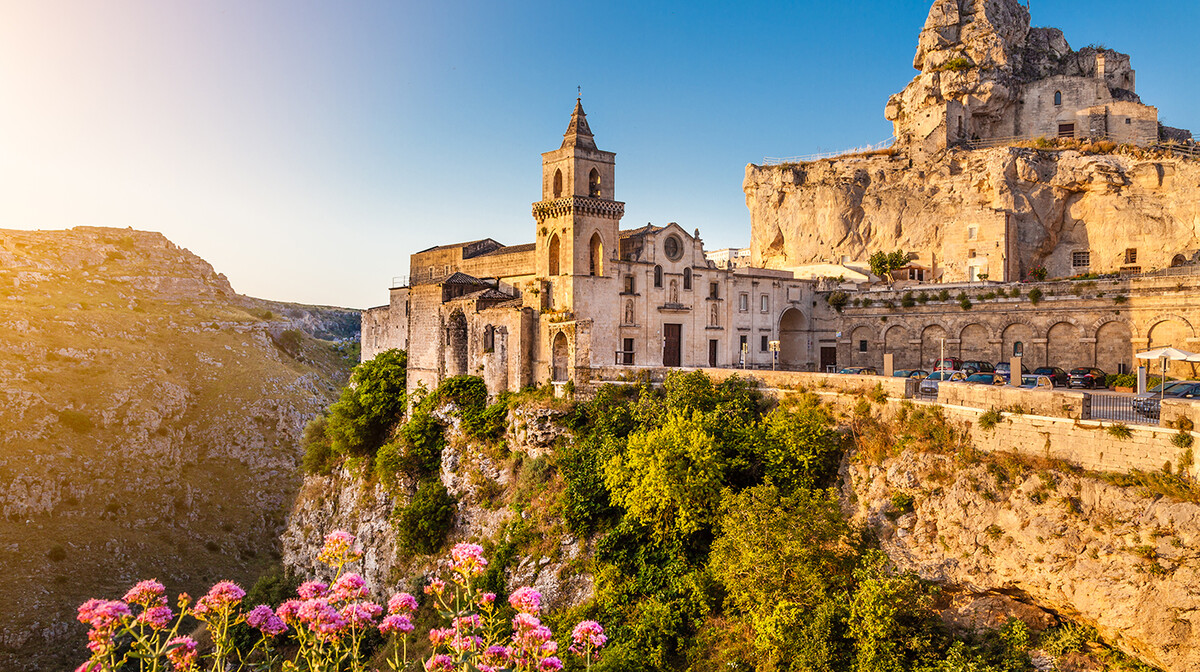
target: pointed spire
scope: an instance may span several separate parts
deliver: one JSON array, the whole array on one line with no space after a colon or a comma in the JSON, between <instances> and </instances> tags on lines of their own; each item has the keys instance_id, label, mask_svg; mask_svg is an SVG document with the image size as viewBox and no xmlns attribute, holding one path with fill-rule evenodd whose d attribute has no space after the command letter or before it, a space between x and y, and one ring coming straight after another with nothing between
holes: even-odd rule
<instances>
[{"instance_id":1,"label":"pointed spire","mask_svg":"<svg viewBox=\"0 0 1200 672\"><path fill-rule=\"evenodd\" d=\"M586 116L581 103L581 97L577 97L577 102L572 114L570 123L564 137L561 148L576 147L597 150L593 136L586 120Z\"/></svg>"}]
</instances>

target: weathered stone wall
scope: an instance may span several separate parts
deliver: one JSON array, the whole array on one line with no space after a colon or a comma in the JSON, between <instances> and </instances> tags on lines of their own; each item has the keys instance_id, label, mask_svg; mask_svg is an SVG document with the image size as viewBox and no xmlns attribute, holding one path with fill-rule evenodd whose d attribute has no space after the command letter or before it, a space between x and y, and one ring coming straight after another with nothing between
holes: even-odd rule
<instances>
[{"instance_id":1,"label":"weathered stone wall","mask_svg":"<svg viewBox=\"0 0 1200 672\"><path fill-rule=\"evenodd\" d=\"M1019 407L1034 415L1044 415L1055 418L1086 419L1085 406L1086 393L1061 390L1027 390L1010 386L993 386L968 383L941 383L938 388L937 401L944 405L964 406L980 409L1005 409Z\"/></svg>"},{"instance_id":2,"label":"weathered stone wall","mask_svg":"<svg viewBox=\"0 0 1200 672\"><path fill-rule=\"evenodd\" d=\"M911 397L916 383L910 379L880 376L858 376L807 372L750 370L726 368L700 368L624 367L606 366L592 368L591 381L597 384L608 382L629 382L641 377L646 377L652 382L662 382L670 373L680 371L702 371L714 381L720 381L735 376L755 381L764 389L776 392L783 390L807 390L834 393L860 394L873 392L878 384L889 398L900 399Z\"/></svg>"}]
</instances>

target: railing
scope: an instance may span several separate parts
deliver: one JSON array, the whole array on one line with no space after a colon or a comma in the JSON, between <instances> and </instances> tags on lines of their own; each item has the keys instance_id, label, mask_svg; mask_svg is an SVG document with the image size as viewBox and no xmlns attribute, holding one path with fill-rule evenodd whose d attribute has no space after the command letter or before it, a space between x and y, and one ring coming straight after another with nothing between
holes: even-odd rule
<instances>
[{"instance_id":1,"label":"railing","mask_svg":"<svg viewBox=\"0 0 1200 672\"><path fill-rule=\"evenodd\" d=\"M401 276L393 276L390 288L393 289L401 288L410 286L410 278L406 274Z\"/></svg>"},{"instance_id":2,"label":"railing","mask_svg":"<svg viewBox=\"0 0 1200 672\"><path fill-rule=\"evenodd\" d=\"M1050 150L1060 140L1085 142L1108 141L1120 144L1135 144L1139 146L1178 153L1194 158L1200 158L1200 146L1170 142L1161 142L1156 135L1134 138L1103 133L1095 135L1091 134L1079 137L1067 136L1030 135L997 137L962 141L958 143L970 149L979 149L1028 143L1043 142L1047 143Z\"/></svg>"},{"instance_id":3,"label":"railing","mask_svg":"<svg viewBox=\"0 0 1200 672\"><path fill-rule=\"evenodd\" d=\"M891 148L895 141L894 136L877 143L851 149L792 157L764 157L762 166L774 166L788 164L806 163L819 160L861 154L866 154L883 151Z\"/></svg>"},{"instance_id":4,"label":"railing","mask_svg":"<svg viewBox=\"0 0 1200 672\"><path fill-rule=\"evenodd\" d=\"M1136 400L1133 395L1125 394L1090 394L1090 419L1131 424L1139 424L1158 425L1158 399L1149 404L1144 400Z\"/></svg>"}]
</instances>

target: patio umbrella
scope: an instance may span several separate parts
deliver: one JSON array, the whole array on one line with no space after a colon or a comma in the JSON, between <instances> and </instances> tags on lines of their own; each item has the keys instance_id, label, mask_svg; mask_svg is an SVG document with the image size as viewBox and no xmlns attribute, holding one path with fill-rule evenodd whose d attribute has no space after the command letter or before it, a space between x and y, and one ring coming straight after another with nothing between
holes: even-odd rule
<instances>
[{"instance_id":1,"label":"patio umbrella","mask_svg":"<svg viewBox=\"0 0 1200 672\"><path fill-rule=\"evenodd\" d=\"M1160 384L1160 396L1165 396L1167 372L1167 364L1168 360L1195 362L1200 361L1200 353L1195 353L1181 350L1169 346L1134 354L1136 358L1150 360L1161 360L1162 364L1162 381Z\"/></svg>"}]
</instances>

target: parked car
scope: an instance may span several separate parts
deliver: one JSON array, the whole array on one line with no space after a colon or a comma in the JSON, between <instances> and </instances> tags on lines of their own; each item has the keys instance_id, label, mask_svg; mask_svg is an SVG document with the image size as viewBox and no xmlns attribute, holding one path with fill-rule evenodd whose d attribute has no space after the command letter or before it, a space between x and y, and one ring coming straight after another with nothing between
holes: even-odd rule
<instances>
[{"instance_id":1,"label":"parked car","mask_svg":"<svg viewBox=\"0 0 1200 672\"><path fill-rule=\"evenodd\" d=\"M1134 409L1138 414L1148 418L1158 418L1160 411L1160 402L1162 398L1173 399L1183 399L1200 398L1200 381L1187 380L1185 381L1169 381L1154 387L1144 393L1136 394L1131 403Z\"/></svg>"},{"instance_id":2,"label":"parked car","mask_svg":"<svg viewBox=\"0 0 1200 672\"><path fill-rule=\"evenodd\" d=\"M875 367L847 367L840 370L838 374L857 375L878 375L877 371Z\"/></svg>"},{"instance_id":3,"label":"parked car","mask_svg":"<svg viewBox=\"0 0 1200 672\"><path fill-rule=\"evenodd\" d=\"M1052 378L1046 375L1023 375L1019 387L1023 389L1054 390L1054 383Z\"/></svg>"},{"instance_id":4,"label":"parked car","mask_svg":"<svg viewBox=\"0 0 1200 672\"><path fill-rule=\"evenodd\" d=\"M966 374L961 371L943 370L934 372L920 382L918 391L922 394L936 394L941 381L954 382L963 382L966 378Z\"/></svg>"},{"instance_id":5,"label":"parked car","mask_svg":"<svg viewBox=\"0 0 1200 672\"><path fill-rule=\"evenodd\" d=\"M995 371L995 369L991 363L983 361L972 360L962 362L962 364L959 368L969 375L977 373L991 373Z\"/></svg>"},{"instance_id":6,"label":"parked car","mask_svg":"<svg viewBox=\"0 0 1200 672\"><path fill-rule=\"evenodd\" d=\"M966 377L966 382L970 383L990 385L1006 385L1008 381L1004 376L993 372L988 372L984 373L975 373Z\"/></svg>"},{"instance_id":7,"label":"parked car","mask_svg":"<svg viewBox=\"0 0 1200 672\"><path fill-rule=\"evenodd\" d=\"M1106 387L1106 378L1107 374L1102 370L1094 367L1079 367L1071 370L1069 376L1069 387L1076 388L1076 387L1093 389Z\"/></svg>"},{"instance_id":8,"label":"parked car","mask_svg":"<svg viewBox=\"0 0 1200 672\"><path fill-rule=\"evenodd\" d=\"M911 370L897 370L893 372L893 377L906 378L923 379L929 375L928 371L921 369L913 369Z\"/></svg>"},{"instance_id":9,"label":"parked car","mask_svg":"<svg viewBox=\"0 0 1200 672\"><path fill-rule=\"evenodd\" d=\"M939 360L935 360L934 365L934 371L945 370L960 370L962 363L961 359L954 357L946 357Z\"/></svg>"},{"instance_id":10,"label":"parked car","mask_svg":"<svg viewBox=\"0 0 1200 672\"><path fill-rule=\"evenodd\" d=\"M1003 376L1008 380L1010 376L1010 362L998 362L995 366L995 372ZM1031 373L1030 372L1027 367L1022 363L1022 375Z\"/></svg>"},{"instance_id":11,"label":"parked car","mask_svg":"<svg viewBox=\"0 0 1200 672\"><path fill-rule=\"evenodd\" d=\"M1046 376L1051 378L1054 386L1059 387L1065 387L1069 386L1069 374L1064 370L1058 367L1040 367L1033 370L1033 374Z\"/></svg>"}]
</instances>

